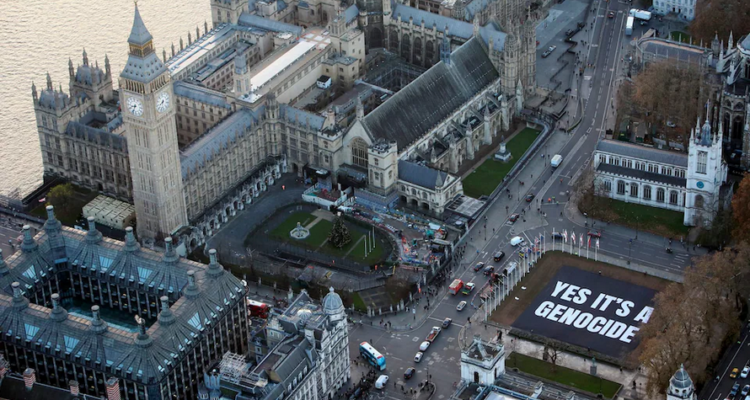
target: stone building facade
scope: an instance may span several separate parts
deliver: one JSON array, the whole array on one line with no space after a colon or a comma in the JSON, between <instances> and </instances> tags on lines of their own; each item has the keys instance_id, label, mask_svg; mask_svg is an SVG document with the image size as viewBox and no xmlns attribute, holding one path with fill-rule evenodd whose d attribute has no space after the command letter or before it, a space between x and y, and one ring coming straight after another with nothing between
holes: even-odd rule
<instances>
[{"instance_id":1,"label":"stone building facade","mask_svg":"<svg viewBox=\"0 0 750 400\"><path fill-rule=\"evenodd\" d=\"M226 354L217 368L207 371L201 390L202 398L211 398L223 392L231 391L246 399L263 400L273 400L281 397L296 400L314 399L319 400L330 400L336 397L338 390L351 378L348 327L344 306L338 294L331 288L320 304L316 304L304 290L295 298L290 296L291 304L281 315L272 316L264 328L251 339L256 349L253 353L256 361L247 363L244 355Z\"/></svg>"},{"instance_id":2,"label":"stone building facade","mask_svg":"<svg viewBox=\"0 0 750 400\"><path fill-rule=\"evenodd\" d=\"M47 74L46 87L40 91L32 83L32 95L36 118L45 176L47 179L57 177L73 181L82 186L125 200L132 200L132 188L126 140L123 134L122 118L118 110L118 92L113 90L112 77L109 61L105 56L105 70L101 69L97 63L91 64L84 50L82 64L75 68L69 59L69 95L64 92L62 86L54 89L51 77Z\"/></svg>"},{"instance_id":3,"label":"stone building facade","mask_svg":"<svg viewBox=\"0 0 750 400\"><path fill-rule=\"evenodd\" d=\"M406 85L367 115L359 97L351 124L332 109L317 114L288 106L308 93L323 74L348 91L365 72L365 52L377 43L366 41L373 14L353 5L345 9L323 1L291 5L256 1L215 0L211 2L215 27L183 42L162 60L153 50L153 41L137 12L131 36L129 67L121 74L120 93L112 91L110 70L100 74L102 85L71 84L71 92L96 98L98 90L123 105L106 118L111 130L103 133L107 150L118 156L118 180L133 181L129 191L136 205L139 238L178 234L191 249L201 244L234 215L248 206L286 171L305 176L316 170L328 171L322 187L331 189L342 173L359 182L357 199L369 207L389 207L401 198L431 212L440 213L453 198L462 194L460 180L452 175L483 146L489 145L522 109L525 96L533 84L533 62L527 66L526 39L516 40L533 18L516 23L510 33L499 31L494 23L480 26L478 16L472 24L393 3L379 2L386 46L402 55L416 69L429 68L420 78ZM53 90L49 88L35 101L59 114L57 128L74 129L81 122L66 94ZM399 170L399 161L414 163L436 178L427 183ZM431 121L412 124L403 111L413 105ZM79 184L88 177L70 173L71 166L49 166ZM431 114L428 103L443 98L446 106ZM418 182L425 185L415 198L416 187L406 188ZM400 138L393 137L393 128L404 129ZM428 82L447 80L439 89ZM82 148L93 151L89 143Z\"/></svg>"},{"instance_id":4,"label":"stone building facade","mask_svg":"<svg viewBox=\"0 0 750 400\"><path fill-rule=\"evenodd\" d=\"M727 165L722 156L722 144L721 135L712 133L711 122L707 119L702 126L698 123L691 133L688 154L671 151L654 149L635 144L606 140L600 140L594 153L595 194L627 202L667 209L684 213L684 224L688 226L710 226L713 219L723 207L728 207L731 199L731 188L727 183ZM720 123L717 132L721 132L722 128Z\"/></svg>"}]
</instances>

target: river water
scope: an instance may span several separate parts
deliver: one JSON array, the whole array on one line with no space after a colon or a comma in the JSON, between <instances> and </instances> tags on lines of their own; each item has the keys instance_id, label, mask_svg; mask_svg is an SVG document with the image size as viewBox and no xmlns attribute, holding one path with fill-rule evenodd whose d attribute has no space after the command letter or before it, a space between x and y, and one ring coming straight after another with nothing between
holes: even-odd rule
<instances>
[{"instance_id":1,"label":"river water","mask_svg":"<svg viewBox=\"0 0 750 400\"><path fill-rule=\"evenodd\" d=\"M64 91L68 93L68 59L72 58L75 66L82 64L82 51L85 46L91 64L99 60L100 67L104 69L104 55L108 54L117 88L117 78L127 58L127 40L133 20L134 4L130 0L0 0L0 194L7 194L17 189L22 194L28 193L41 183L43 170L31 94L31 85L34 81L40 91L46 84L45 74L49 71L56 89L62 83ZM179 38L183 37L186 45L188 31L194 38L197 25L203 31L206 19L210 25L210 0L140 0L139 8L145 23L154 38L154 44L160 57L164 48L169 49L173 41L179 49Z\"/></svg>"}]
</instances>

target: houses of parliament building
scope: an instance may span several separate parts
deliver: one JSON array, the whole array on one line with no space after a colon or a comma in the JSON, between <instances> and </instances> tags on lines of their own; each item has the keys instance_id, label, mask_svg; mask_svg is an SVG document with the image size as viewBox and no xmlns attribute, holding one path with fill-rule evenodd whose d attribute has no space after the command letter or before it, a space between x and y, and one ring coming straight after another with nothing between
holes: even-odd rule
<instances>
[{"instance_id":1,"label":"houses of parliament building","mask_svg":"<svg viewBox=\"0 0 750 400\"><path fill-rule=\"evenodd\" d=\"M371 207L389 207L400 199L438 213L464 191L456 174L461 165L510 126L510 120L522 110L525 98L535 89L535 25L545 15L543 6L523 0L456 2L450 12L435 13L427 7L388 0L364 0L352 5L331 0L211 0L212 28L205 24L185 41L159 52L136 6L128 46L128 58L115 90L113 73L106 57L103 69L84 52L79 66L69 60L68 92L48 78L45 87L32 90L46 177L58 177L135 204L138 239L175 236L194 247L201 244L232 216L246 208L284 172L327 171L329 187L336 184L339 170L355 171L365 177L366 184L355 192L356 199ZM349 91L366 75L366 55L379 47L426 71L371 111L357 97L354 115L337 114L331 107L316 114L294 105L324 78Z\"/></svg>"}]
</instances>

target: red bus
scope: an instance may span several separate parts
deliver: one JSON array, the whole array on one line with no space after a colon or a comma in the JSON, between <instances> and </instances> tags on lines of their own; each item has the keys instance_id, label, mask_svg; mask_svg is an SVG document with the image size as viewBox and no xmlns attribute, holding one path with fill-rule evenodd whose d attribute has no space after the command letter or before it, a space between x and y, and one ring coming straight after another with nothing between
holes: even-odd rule
<instances>
[{"instance_id":1,"label":"red bus","mask_svg":"<svg viewBox=\"0 0 750 400\"><path fill-rule=\"evenodd\" d=\"M265 319L268 318L270 308L267 304L253 300L247 298L247 306L251 316Z\"/></svg>"}]
</instances>

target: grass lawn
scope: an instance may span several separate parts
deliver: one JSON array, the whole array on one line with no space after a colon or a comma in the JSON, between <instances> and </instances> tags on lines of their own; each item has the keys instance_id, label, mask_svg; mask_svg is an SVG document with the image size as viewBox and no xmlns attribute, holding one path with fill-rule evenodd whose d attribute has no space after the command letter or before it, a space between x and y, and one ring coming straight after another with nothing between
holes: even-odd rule
<instances>
[{"instance_id":1,"label":"grass lawn","mask_svg":"<svg viewBox=\"0 0 750 400\"><path fill-rule=\"evenodd\" d=\"M541 378L556 382L594 394L601 394L606 398L613 398L621 386L620 384L574 370L556 365L554 372L552 364L541 360L517 353L511 353L507 359L506 366L512 368L517 368L521 371Z\"/></svg>"},{"instance_id":2,"label":"grass lawn","mask_svg":"<svg viewBox=\"0 0 750 400\"><path fill-rule=\"evenodd\" d=\"M55 206L55 216L61 223L67 226L73 226L77 223L78 218L82 216L82 208L96 197L98 193L85 188L72 185L73 189L73 195L67 201L66 207L61 207L49 202L40 204L29 212L33 216L46 220L47 216L46 211L46 206L51 205Z\"/></svg>"},{"instance_id":3,"label":"grass lawn","mask_svg":"<svg viewBox=\"0 0 750 400\"><path fill-rule=\"evenodd\" d=\"M367 308L365 302L357 292L353 292L352 295L353 308L362 312L366 312Z\"/></svg>"},{"instance_id":4,"label":"grass lawn","mask_svg":"<svg viewBox=\"0 0 750 400\"><path fill-rule=\"evenodd\" d=\"M690 35L684 32L680 31L673 31L671 32L670 33L670 39L674 40L675 41L686 43L690 43L692 39Z\"/></svg>"},{"instance_id":5,"label":"grass lawn","mask_svg":"<svg viewBox=\"0 0 750 400\"><path fill-rule=\"evenodd\" d=\"M528 149L540 133L540 131L529 128L525 128L506 143L507 150L511 152L512 158L506 163L494 160L492 156L485 161L462 181L464 192L468 197L478 198L484 195L490 195Z\"/></svg>"},{"instance_id":6,"label":"grass lawn","mask_svg":"<svg viewBox=\"0 0 750 400\"><path fill-rule=\"evenodd\" d=\"M658 234L668 236L686 236L690 228L683 225L684 214L680 212L655 208L643 205L628 203L616 200L610 201L610 208L615 217L614 223L627 226L641 230L648 231Z\"/></svg>"},{"instance_id":7,"label":"grass lawn","mask_svg":"<svg viewBox=\"0 0 750 400\"><path fill-rule=\"evenodd\" d=\"M346 224L349 228L352 241L343 248L339 249L325 242L333 226L332 222L321 218L314 226L310 228L310 236L303 240L292 239L288 233L297 226L298 221L303 227L315 220L315 216L306 212L294 212L274 229L270 232L271 236L285 242L290 242L337 257L345 257L354 261L361 262L367 264L374 264L382 260L383 256L383 249L381 245L376 245L375 249L365 257L364 250L364 243L359 241L365 234L350 224Z\"/></svg>"}]
</instances>

